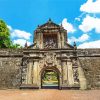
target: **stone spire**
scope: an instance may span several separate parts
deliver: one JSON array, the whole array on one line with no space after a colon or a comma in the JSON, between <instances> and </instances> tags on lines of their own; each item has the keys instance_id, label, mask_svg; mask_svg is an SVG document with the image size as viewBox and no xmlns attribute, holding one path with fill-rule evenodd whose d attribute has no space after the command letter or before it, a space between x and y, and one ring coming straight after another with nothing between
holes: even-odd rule
<instances>
[{"instance_id":1,"label":"stone spire","mask_svg":"<svg viewBox=\"0 0 100 100\"><path fill-rule=\"evenodd\" d=\"M27 42L26 40L25 47L26 49L28 47Z\"/></svg>"}]
</instances>

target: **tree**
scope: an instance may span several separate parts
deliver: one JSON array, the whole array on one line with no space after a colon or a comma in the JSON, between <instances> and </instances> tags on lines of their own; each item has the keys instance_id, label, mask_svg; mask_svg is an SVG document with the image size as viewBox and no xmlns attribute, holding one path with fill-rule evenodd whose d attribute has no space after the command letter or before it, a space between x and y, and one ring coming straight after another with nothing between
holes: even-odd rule
<instances>
[{"instance_id":1,"label":"tree","mask_svg":"<svg viewBox=\"0 0 100 100\"><path fill-rule=\"evenodd\" d=\"M11 42L10 37L10 33L8 28L7 27L7 26L3 20L0 20L0 48L10 48Z\"/></svg>"},{"instance_id":2,"label":"tree","mask_svg":"<svg viewBox=\"0 0 100 100\"><path fill-rule=\"evenodd\" d=\"M15 44L11 43L13 44L9 47L14 49L18 48L22 48L23 47L18 44Z\"/></svg>"},{"instance_id":3,"label":"tree","mask_svg":"<svg viewBox=\"0 0 100 100\"><path fill-rule=\"evenodd\" d=\"M0 20L0 48L20 48L21 46L17 44L13 44L10 38L10 32L8 28L7 27L6 23L2 20Z\"/></svg>"}]
</instances>

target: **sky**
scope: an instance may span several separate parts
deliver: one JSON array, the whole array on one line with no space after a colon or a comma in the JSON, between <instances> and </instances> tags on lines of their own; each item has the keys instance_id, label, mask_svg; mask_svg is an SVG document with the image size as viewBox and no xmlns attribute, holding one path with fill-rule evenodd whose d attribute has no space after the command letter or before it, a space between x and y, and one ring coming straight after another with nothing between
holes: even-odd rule
<instances>
[{"instance_id":1,"label":"sky","mask_svg":"<svg viewBox=\"0 0 100 100\"><path fill-rule=\"evenodd\" d=\"M17 43L23 46L26 42L27 40L28 45L32 44L34 35L33 34L38 25L41 25L47 22L50 17L54 23L61 24L62 22L63 27L67 30L68 38L68 43L72 45L73 45L74 40L76 43L78 48L100 48L100 0L0 0L0 19L2 19L6 22L11 34L11 38L14 43Z\"/></svg>"}]
</instances>

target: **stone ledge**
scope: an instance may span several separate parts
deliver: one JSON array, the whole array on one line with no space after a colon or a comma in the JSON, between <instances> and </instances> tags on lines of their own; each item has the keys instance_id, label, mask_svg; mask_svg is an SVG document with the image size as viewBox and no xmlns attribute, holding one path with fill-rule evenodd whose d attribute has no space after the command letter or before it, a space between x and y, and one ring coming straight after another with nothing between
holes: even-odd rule
<instances>
[{"instance_id":1,"label":"stone ledge","mask_svg":"<svg viewBox=\"0 0 100 100\"><path fill-rule=\"evenodd\" d=\"M23 55L0 55L0 57L23 57Z\"/></svg>"},{"instance_id":2,"label":"stone ledge","mask_svg":"<svg viewBox=\"0 0 100 100\"><path fill-rule=\"evenodd\" d=\"M25 85L21 85L20 88L21 89L40 89L38 88L40 87L29 84L23 84Z\"/></svg>"}]
</instances>

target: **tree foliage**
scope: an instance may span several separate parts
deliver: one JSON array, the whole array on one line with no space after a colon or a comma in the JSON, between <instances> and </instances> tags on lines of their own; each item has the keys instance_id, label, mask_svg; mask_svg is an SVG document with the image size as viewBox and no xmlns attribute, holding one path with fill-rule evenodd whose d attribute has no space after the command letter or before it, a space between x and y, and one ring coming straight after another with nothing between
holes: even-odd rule
<instances>
[{"instance_id":1,"label":"tree foliage","mask_svg":"<svg viewBox=\"0 0 100 100\"><path fill-rule=\"evenodd\" d=\"M8 28L7 27L6 23L2 20L0 20L0 48L17 48L21 47L21 46L17 44L13 44L10 38L10 32Z\"/></svg>"},{"instance_id":2,"label":"tree foliage","mask_svg":"<svg viewBox=\"0 0 100 100\"><path fill-rule=\"evenodd\" d=\"M0 48L9 48L11 44L10 37L10 33L8 28L7 27L7 26L3 20L0 20Z\"/></svg>"}]
</instances>

